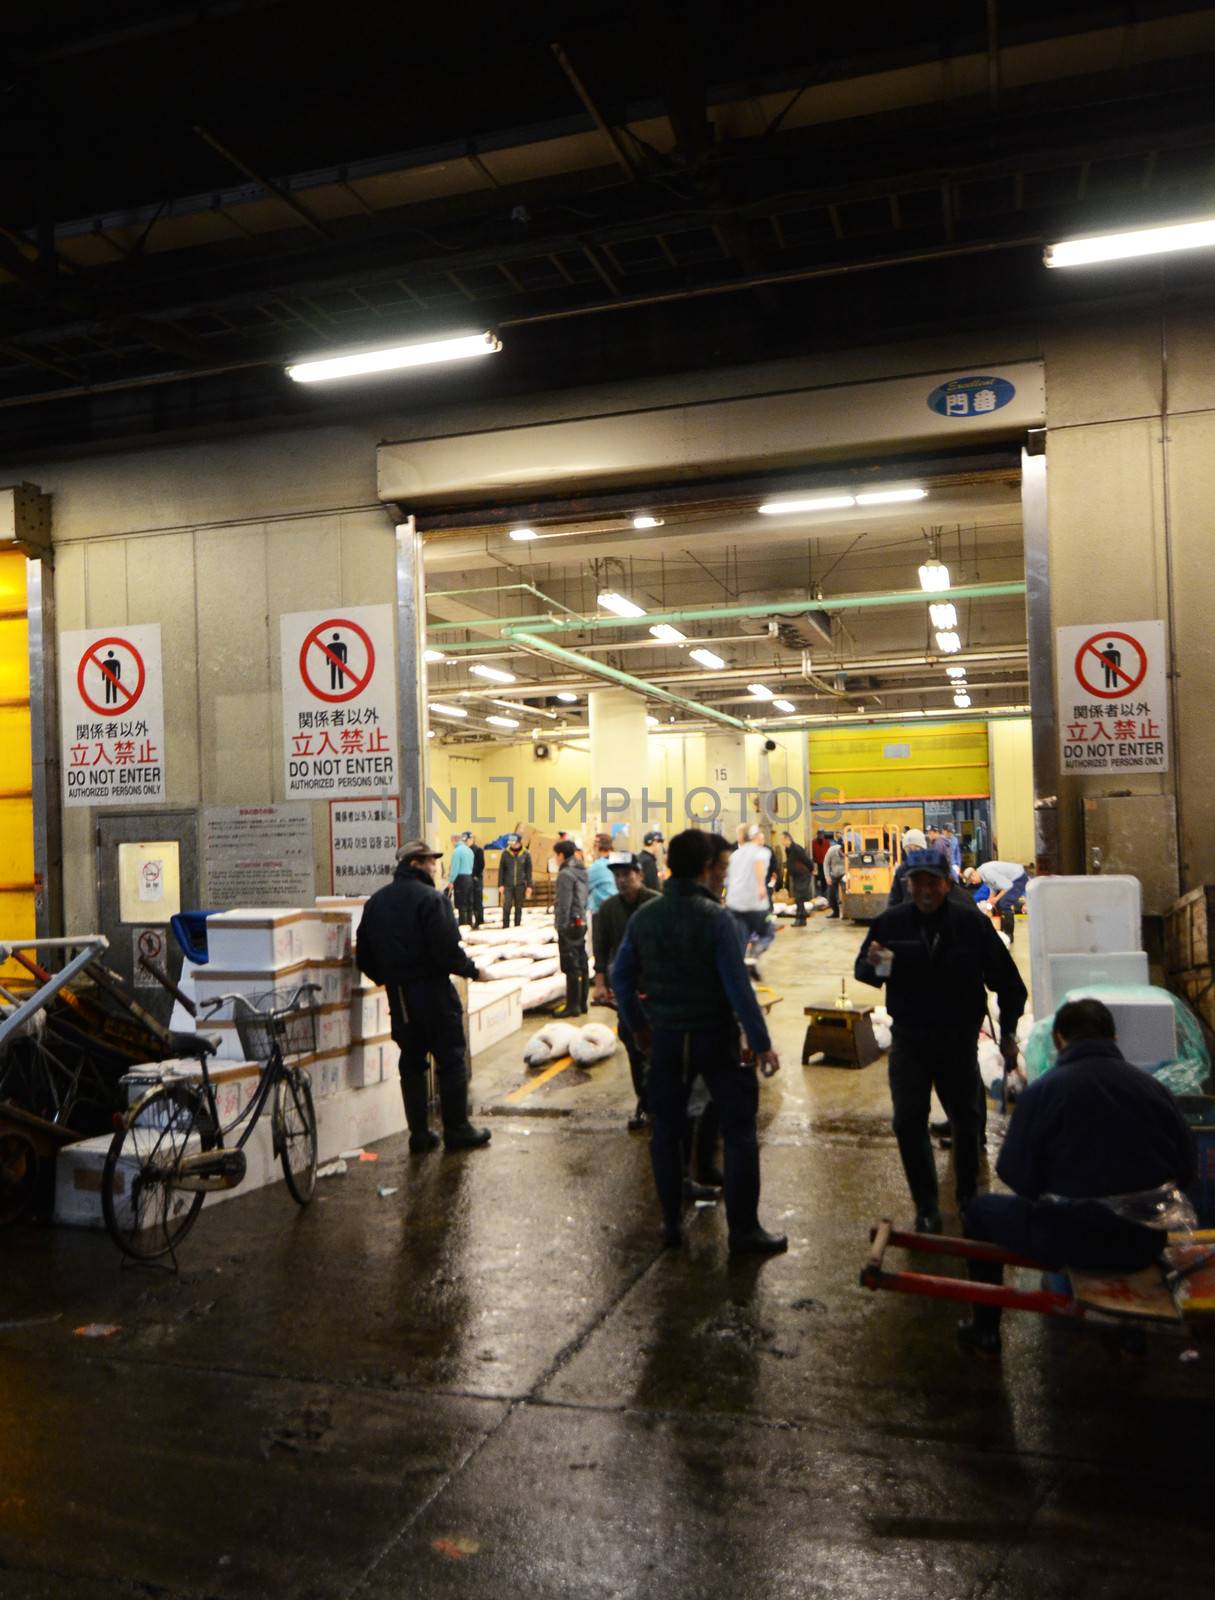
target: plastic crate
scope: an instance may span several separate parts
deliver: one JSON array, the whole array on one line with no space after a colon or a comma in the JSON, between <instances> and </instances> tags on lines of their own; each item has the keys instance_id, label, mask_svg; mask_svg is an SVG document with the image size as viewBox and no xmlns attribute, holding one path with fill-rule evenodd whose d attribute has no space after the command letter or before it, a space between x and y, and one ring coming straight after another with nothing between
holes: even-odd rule
<instances>
[{"instance_id":1,"label":"plastic crate","mask_svg":"<svg viewBox=\"0 0 1215 1600\"><path fill-rule=\"evenodd\" d=\"M1215 1097L1203 1095L1178 1096L1178 1103L1194 1134L1198 1150L1198 1162L1197 1175L1189 1193L1197 1211L1200 1225L1204 1227L1215 1227Z\"/></svg>"}]
</instances>

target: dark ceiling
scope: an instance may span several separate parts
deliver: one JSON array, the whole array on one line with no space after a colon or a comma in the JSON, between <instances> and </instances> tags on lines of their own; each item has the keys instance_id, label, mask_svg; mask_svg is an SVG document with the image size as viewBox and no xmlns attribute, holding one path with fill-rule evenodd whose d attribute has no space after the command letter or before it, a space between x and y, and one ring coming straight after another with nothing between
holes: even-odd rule
<instances>
[{"instance_id":1,"label":"dark ceiling","mask_svg":"<svg viewBox=\"0 0 1215 1600\"><path fill-rule=\"evenodd\" d=\"M0 430L5 456L400 405L401 390L378 384L337 395L302 392L282 375L284 359L447 332L497 326L507 347L476 393L503 394L820 349L983 321L1066 314L1082 301L1157 292L1156 266L1068 279L1041 268L1043 240L1118 222L1208 211L1215 152L1215 8L1177 3L1083 6L982 0L828 8L804 3L585 3L451 8L242 0L196 5L49 3L4 23L1 99L5 174L0 209ZM410 406L466 394L469 376L453 370L410 382ZM1207 277L1205 265L1168 268L1170 291L1183 294Z\"/></svg>"}]
</instances>

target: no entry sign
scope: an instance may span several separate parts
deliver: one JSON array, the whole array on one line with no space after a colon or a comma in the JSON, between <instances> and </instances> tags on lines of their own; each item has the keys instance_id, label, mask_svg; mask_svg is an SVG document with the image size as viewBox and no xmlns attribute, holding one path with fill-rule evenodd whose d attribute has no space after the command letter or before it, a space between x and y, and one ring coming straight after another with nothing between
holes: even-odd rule
<instances>
[{"instance_id":1,"label":"no entry sign","mask_svg":"<svg viewBox=\"0 0 1215 1600\"><path fill-rule=\"evenodd\" d=\"M380 795L396 789L396 698L392 607L385 605L283 615L281 623L285 789L288 797L328 799Z\"/></svg>"},{"instance_id":2,"label":"no entry sign","mask_svg":"<svg viewBox=\"0 0 1215 1600\"><path fill-rule=\"evenodd\" d=\"M65 803L70 806L155 803L165 800L163 688L160 625L115 626L61 634L59 639L62 757Z\"/></svg>"},{"instance_id":3,"label":"no entry sign","mask_svg":"<svg viewBox=\"0 0 1215 1600\"><path fill-rule=\"evenodd\" d=\"M1106 625L1080 625L1057 629L1058 709L1062 771L1075 773L1160 772L1168 770L1168 713L1164 623L1158 621Z\"/></svg>"}]
</instances>

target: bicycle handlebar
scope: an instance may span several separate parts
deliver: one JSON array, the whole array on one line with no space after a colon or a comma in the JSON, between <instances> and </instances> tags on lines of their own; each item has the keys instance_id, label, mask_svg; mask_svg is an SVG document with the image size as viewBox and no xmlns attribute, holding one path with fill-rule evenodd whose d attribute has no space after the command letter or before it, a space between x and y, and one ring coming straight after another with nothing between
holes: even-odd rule
<instances>
[{"instance_id":1,"label":"bicycle handlebar","mask_svg":"<svg viewBox=\"0 0 1215 1600\"><path fill-rule=\"evenodd\" d=\"M199 1002L199 1016L209 1016L225 1004L239 1002L254 1009L248 996L234 993L228 993ZM302 995L322 992L321 985L306 983L299 986L292 992L290 1002L284 1007L280 1007L265 1015L283 1016L300 1008L300 999Z\"/></svg>"}]
</instances>

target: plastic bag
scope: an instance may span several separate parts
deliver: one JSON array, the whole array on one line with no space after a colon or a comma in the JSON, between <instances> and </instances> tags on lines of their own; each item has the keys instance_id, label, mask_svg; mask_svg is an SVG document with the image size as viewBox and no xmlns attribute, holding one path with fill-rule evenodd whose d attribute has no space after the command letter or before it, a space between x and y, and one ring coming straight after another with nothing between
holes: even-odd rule
<instances>
[{"instance_id":1,"label":"plastic bag","mask_svg":"<svg viewBox=\"0 0 1215 1600\"><path fill-rule=\"evenodd\" d=\"M1150 1190L1105 1197L1093 1197L1093 1201L1125 1220L1154 1229L1165 1230L1192 1230L1199 1220L1192 1204L1182 1191L1173 1185L1167 1183ZM1062 1197L1048 1194L1043 1196L1043 1200L1064 1204L1071 1203Z\"/></svg>"},{"instance_id":2,"label":"plastic bag","mask_svg":"<svg viewBox=\"0 0 1215 1600\"><path fill-rule=\"evenodd\" d=\"M1184 1000L1168 991L1152 985L1102 985L1068 991L1064 1001L1085 997L1130 999L1167 996L1174 1008L1178 1049L1176 1058L1147 1069L1176 1094L1199 1094L1204 1092L1211 1073L1211 1059L1200 1024ZM1027 1074L1031 1083L1055 1065L1056 1053L1051 1036L1054 1015L1035 1023L1024 1046Z\"/></svg>"}]
</instances>

